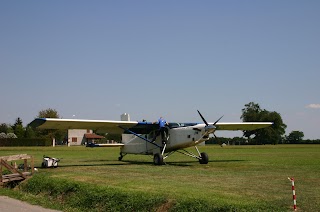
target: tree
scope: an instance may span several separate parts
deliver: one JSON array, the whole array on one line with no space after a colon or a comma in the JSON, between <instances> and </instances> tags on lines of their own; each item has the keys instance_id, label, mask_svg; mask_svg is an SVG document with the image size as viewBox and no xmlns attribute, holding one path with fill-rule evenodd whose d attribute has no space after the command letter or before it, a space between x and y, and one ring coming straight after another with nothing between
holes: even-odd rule
<instances>
[{"instance_id":1,"label":"tree","mask_svg":"<svg viewBox=\"0 0 320 212\"><path fill-rule=\"evenodd\" d=\"M39 111L37 118L60 118L59 114L58 114L57 110L49 108L44 110Z\"/></svg>"},{"instance_id":2,"label":"tree","mask_svg":"<svg viewBox=\"0 0 320 212\"><path fill-rule=\"evenodd\" d=\"M14 126L13 124L13 128L18 125L23 125L23 123L20 117L19 116L16 120Z\"/></svg>"},{"instance_id":3,"label":"tree","mask_svg":"<svg viewBox=\"0 0 320 212\"><path fill-rule=\"evenodd\" d=\"M24 137L27 138L35 138L36 136L35 131L31 128L33 127L27 126L26 128Z\"/></svg>"},{"instance_id":4,"label":"tree","mask_svg":"<svg viewBox=\"0 0 320 212\"><path fill-rule=\"evenodd\" d=\"M48 137L52 139L54 138L58 140L62 140L64 136L66 133L66 131L60 130L50 130L52 129L44 130L39 130L35 129L37 136L42 137ZM37 118L60 118L60 116L56 109L49 108L44 110L39 111Z\"/></svg>"},{"instance_id":5,"label":"tree","mask_svg":"<svg viewBox=\"0 0 320 212\"><path fill-rule=\"evenodd\" d=\"M253 142L257 144L264 144L268 143L277 144L285 133L285 130L286 126L283 122L282 118L280 114L274 111L271 112L260 108L259 104L253 103L255 102L251 102L247 104L246 104L244 109L242 109L242 113L241 118L244 122L273 122L273 125L269 127L261 129L259 129L251 131L243 131L243 136L249 138L249 140L252 135L254 135Z\"/></svg>"},{"instance_id":6,"label":"tree","mask_svg":"<svg viewBox=\"0 0 320 212\"><path fill-rule=\"evenodd\" d=\"M293 144L297 144L302 142L303 141L304 133L300 131L292 131L286 138L287 142Z\"/></svg>"},{"instance_id":7,"label":"tree","mask_svg":"<svg viewBox=\"0 0 320 212\"><path fill-rule=\"evenodd\" d=\"M12 127L14 134L19 138L23 138L25 133L25 130L23 126L23 123L20 117L18 117L15 122L13 126Z\"/></svg>"},{"instance_id":8,"label":"tree","mask_svg":"<svg viewBox=\"0 0 320 212\"><path fill-rule=\"evenodd\" d=\"M10 125L3 123L1 124L0 125L0 132L2 132L6 134L12 132L13 132L13 131Z\"/></svg>"},{"instance_id":9,"label":"tree","mask_svg":"<svg viewBox=\"0 0 320 212\"><path fill-rule=\"evenodd\" d=\"M120 142L122 138L121 135L117 134L109 134L109 133L106 135L102 135L105 136L106 139L109 140L113 140L119 142Z\"/></svg>"},{"instance_id":10,"label":"tree","mask_svg":"<svg viewBox=\"0 0 320 212\"><path fill-rule=\"evenodd\" d=\"M241 144L245 144L246 140L244 137L233 137L231 140L232 143L236 145L239 144L240 145Z\"/></svg>"},{"instance_id":11,"label":"tree","mask_svg":"<svg viewBox=\"0 0 320 212\"><path fill-rule=\"evenodd\" d=\"M262 110L259 105L260 104L256 104L253 102L249 102L251 103L246 104L244 109L242 109L242 113L241 117L240 117L243 121L248 122L252 121L257 120L260 118L259 115L262 111Z\"/></svg>"}]
</instances>

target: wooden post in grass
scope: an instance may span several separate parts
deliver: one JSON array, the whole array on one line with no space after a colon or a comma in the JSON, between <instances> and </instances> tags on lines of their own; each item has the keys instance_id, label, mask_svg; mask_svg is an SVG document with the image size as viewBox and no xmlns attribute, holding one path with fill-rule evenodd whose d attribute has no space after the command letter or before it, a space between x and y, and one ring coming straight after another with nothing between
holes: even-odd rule
<instances>
[{"instance_id":1,"label":"wooden post in grass","mask_svg":"<svg viewBox=\"0 0 320 212\"><path fill-rule=\"evenodd\" d=\"M2 160L0 157L0 187L1 187L3 183L2 182Z\"/></svg>"},{"instance_id":2,"label":"wooden post in grass","mask_svg":"<svg viewBox=\"0 0 320 212\"><path fill-rule=\"evenodd\" d=\"M289 177L287 178L291 181L292 185L293 200L294 205L293 206L295 212L297 208L296 207L296 198L295 191L294 182L294 178L289 178Z\"/></svg>"},{"instance_id":3,"label":"wooden post in grass","mask_svg":"<svg viewBox=\"0 0 320 212\"><path fill-rule=\"evenodd\" d=\"M16 155L4 156L0 157L0 186L3 186L4 183L11 181L15 181L19 180L20 181L26 179L26 178L34 173L34 160L32 156L31 155L23 154L19 154L21 155ZM7 162L11 161L15 161L13 160L23 160L24 162L23 167L24 165L24 170L19 170L16 166L16 161L14 164L10 164ZM13 174L2 175L3 168L1 167L4 167L9 171ZM28 166L27 159L31 159L31 166L30 164L31 170L31 174L28 170Z\"/></svg>"}]
</instances>

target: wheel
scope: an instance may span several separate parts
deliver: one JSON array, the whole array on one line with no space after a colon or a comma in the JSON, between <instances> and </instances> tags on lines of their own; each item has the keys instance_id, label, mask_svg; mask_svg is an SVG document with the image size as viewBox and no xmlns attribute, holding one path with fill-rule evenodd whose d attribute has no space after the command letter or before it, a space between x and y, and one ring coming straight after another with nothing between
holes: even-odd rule
<instances>
[{"instance_id":1,"label":"wheel","mask_svg":"<svg viewBox=\"0 0 320 212\"><path fill-rule=\"evenodd\" d=\"M201 155L201 159L199 159L200 164L208 164L209 159L207 153L203 152L199 155Z\"/></svg>"},{"instance_id":2,"label":"wheel","mask_svg":"<svg viewBox=\"0 0 320 212\"><path fill-rule=\"evenodd\" d=\"M122 152L120 152L120 156L118 158L119 162L120 161L123 159L124 155L123 156Z\"/></svg>"},{"instance_id":3,"label":"wheel","mask_svg":"<svg viewBox=\"0 0 320 212\"><path fill-rule=\"evenodd\" d=\"M163 155L159 154L161 153L156 153L154 156L154 164L157 165L163 165Z\"/></svg>"},{"instance_id":4,"label":"wheel","mask_svg":"<svg viewBox=\"0 0 320 212\"><path fill-rule=\"evenodd\" d=\"M44 162L42 162L41 166L42 168L46 168L46 163Z\"/></svg>"}]
</instances>

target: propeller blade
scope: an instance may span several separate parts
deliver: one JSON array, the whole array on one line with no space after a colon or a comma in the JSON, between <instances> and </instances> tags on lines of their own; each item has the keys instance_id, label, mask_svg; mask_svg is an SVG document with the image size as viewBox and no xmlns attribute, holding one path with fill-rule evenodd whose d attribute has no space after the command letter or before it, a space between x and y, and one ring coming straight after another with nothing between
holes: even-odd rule
<instances>
[{"instance_id":1,"label":"propeller blade","mask_svg":"<svg viewBox=\"0 0 320 212\"><path fill-rule=\"evenodd\" d=\"M222 119L224 115L220 117L213 125L215 125Z\"/></svg>"},{"instance_id":2,"label":"propeller blade","mask_svg":"<svg viewBox=\"0 0 320 212\"><path fill-rule=\"evenodd\" d=\"M209 125L208 122L207 122L199 111L200 110L197 110L199 114L203 121L206 125L207 127Z\"/></svg>"},{"instance_id":3,"label":"propeller blade","mask_svg":"<svg viewBox=\"0 0 320 212\"><path fill-rule=\"evenodd\" d=\"M216 140L218 140L217 136L213 133L214 136Z\"/></svg>"},{"instance_id":4,"label":"propeller blade","mask_svg":"<svg viewBox=\"0 0 320 212\"><path fill-rule=\"evenodd\" d=\"M213 133L214 136L218 144L221 145L221 143L217 136Z\"/></svg>"}]
</instances>

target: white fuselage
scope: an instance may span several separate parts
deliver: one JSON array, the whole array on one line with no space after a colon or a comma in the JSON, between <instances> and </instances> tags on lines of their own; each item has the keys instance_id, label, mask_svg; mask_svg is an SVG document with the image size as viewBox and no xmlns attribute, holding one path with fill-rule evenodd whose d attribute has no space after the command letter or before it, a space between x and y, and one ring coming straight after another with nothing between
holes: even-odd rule
<instances>
[{"instance_id":1,"label":"white fuselage","mask_svg":"<svg viewBox=\"0 0 320 212\"><path fill-rule=\"evenodd\" d=\"M168 129L167 141L166 142L167 146L166 147L165 152L175 151L176 150L185 148L196 145L209 139L207 136L202 136L206 134L203 123L198 125L194 126L183 127ZM160 148L151 143L144 140L136 136L126 134L126 138L127 141L123 141L125 145L121 147L121 152L129 154L154 154L160 151ZM153 131L147 135L140 135L143 137L151 141L157 131ZM162 146L162 140L160 134L155 141L156 145ZM197 128L198 130L193 129ZM128 138L129 135L129 140Z\"/></svg>"}]
</instances>

